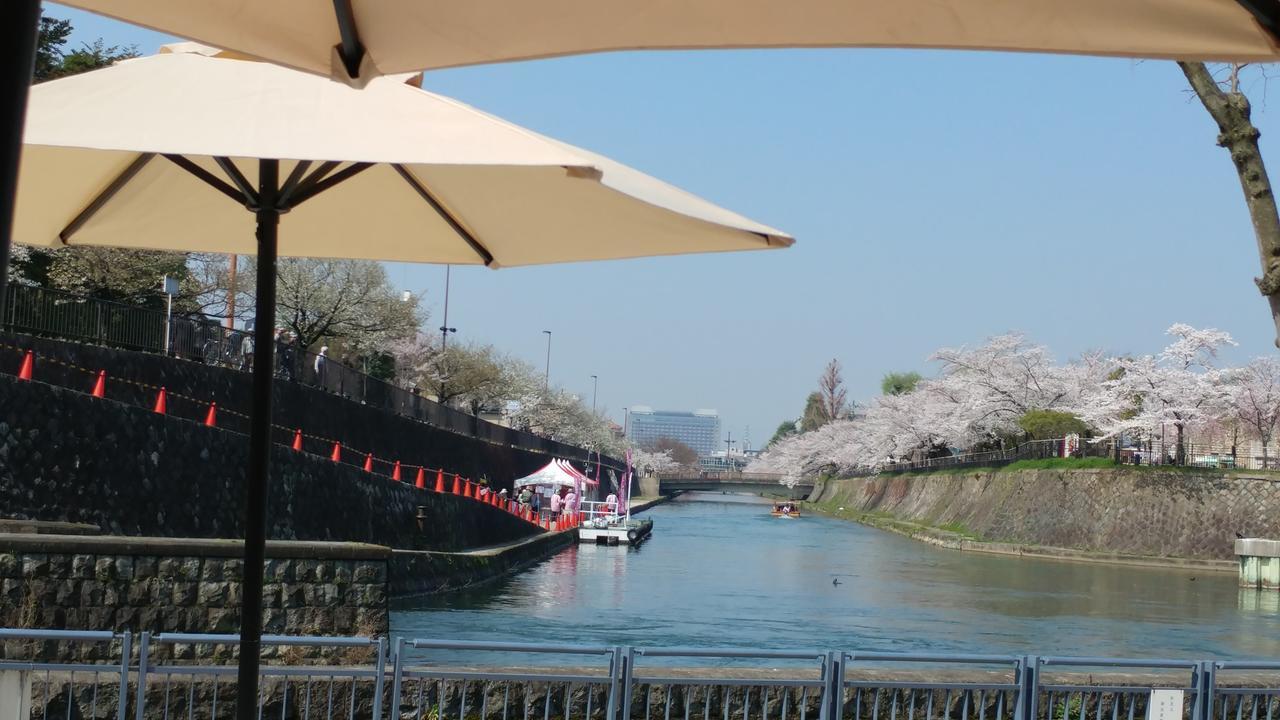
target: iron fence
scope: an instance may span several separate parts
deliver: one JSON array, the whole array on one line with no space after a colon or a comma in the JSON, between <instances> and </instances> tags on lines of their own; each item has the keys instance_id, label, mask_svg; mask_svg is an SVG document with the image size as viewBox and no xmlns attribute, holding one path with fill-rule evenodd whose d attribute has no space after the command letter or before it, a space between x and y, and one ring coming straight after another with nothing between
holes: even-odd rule
<instances>
[{"instance_id":1,"label":"iron fence","mask_svg":"<svg viewBox=\"0 0 1280 720\"><path fill-rule=\"evenodd\" d=\"M10 284L6 288L6 300L0 326L14 331L38 336L68 339L130 350L162 354L242 372L249 372L263 349L255 347L249 332L224 326L224 320L202 316L174 316L167 321L165 312L40 287ZM283 345L270 348L276 360L276 378L309 386L438 427L487 441L558 457L585 460L588 453L582 449L528 432L502 426L420 396L416 391L373 376L328 355L318 363L318 354L296 346ZM603 464L620 473L625 464L612 457Z\"/></svg>"},{"instance_id":2,"label":"iron fence","mask_svg":"<svg viewBox=\"0 0 1280 720\"><path fill-rule=\"evenodd\" d=\"M751 720L1207 720L1262 720L1280 716L1280 661L1234 661L892 653L838 651L663 648L347 637L265 636L260 693L252 701L261 720L385 718L424 720ZM233 635L124 633L0 629L0 717L25 719L208 720L234 715L237 639ZM440 653L496 654L503 667L441 662Z\"/></svg>"},{"instance_id":3,"label":"iron fence","mask_svg":"<svg viewBox=\"0 0 1280 720\"><path fill-rule=\"evenodd\" d=\"M1215 443L1176 442L1155 437L1129 441L1123 438L1089 438L1028 441L1009 448L952 454L910 461L886 463L880 467L880 472L900 472L954 468L999 466L1026 460L1042 460L1054 458L1104 458L1123 465L1185 467L1227 470L1239 469L1246 470L1280 469L1280 460L1268 453Z\"/></svg>"}]
</instances>

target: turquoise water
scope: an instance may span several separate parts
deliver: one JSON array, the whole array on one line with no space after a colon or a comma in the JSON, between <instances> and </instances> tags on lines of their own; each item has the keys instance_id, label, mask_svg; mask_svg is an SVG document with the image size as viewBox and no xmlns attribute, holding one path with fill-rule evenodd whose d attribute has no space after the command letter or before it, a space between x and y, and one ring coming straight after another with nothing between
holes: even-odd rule
<instances>
[{"instance_id":1,"label":"turquoise water","mask_svg":"<svg viewBox=\"0 0 1280 720\"><path fill-rule=\"evenodd\" d=\"M769 517L767 504L752 497L695 493L646 512L656 522L653 537L639 548L574 546L520 574L473 591L393 606L392 632L403 636L482 640L756 648L819 648L911 652L921 651L1149 657L1280 657L1280 594L1239 590L1234 574L1205 574L989 556L940 549L885 532L818 516L788 521Z\"/></svg>"}]
</instances>

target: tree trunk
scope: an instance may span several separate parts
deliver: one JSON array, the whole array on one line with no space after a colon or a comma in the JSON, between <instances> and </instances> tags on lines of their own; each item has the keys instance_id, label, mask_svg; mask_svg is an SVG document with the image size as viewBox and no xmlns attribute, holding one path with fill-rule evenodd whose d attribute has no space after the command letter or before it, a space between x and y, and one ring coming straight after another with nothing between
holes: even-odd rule
<instances>
[{"instance_id":1,"label":"tree trunk","mask_svg":"<svg viewBox=\"0 0 1280 720\"><path fill-rule=\"evenodd\" d=\"M1262 268L1262 276L1255 279L1258 288L1268 300L1277 337L1276 344L1280 347L1280 215L1258 144L1260 133L1251 121L1251 108L1248 98L1236 88L1224 91L1203 62L1178 62L1179 66L1202 103L1219 128L1217 144L1228 150L1239 177L1254 230Z\"/></svg>"},{"instance_id":2,"label":"tree trunk","mask_svg":"<svg viewBox=\"0 0 1280 720\"><path fill-rule=\"evenodd\" d=\"M1175 423L1176 435L1175 458L1174 464L1181 466L1186 464L1186 449L1184 439L1184 427L1182 423Z\"/></svg>"}]
</instances>

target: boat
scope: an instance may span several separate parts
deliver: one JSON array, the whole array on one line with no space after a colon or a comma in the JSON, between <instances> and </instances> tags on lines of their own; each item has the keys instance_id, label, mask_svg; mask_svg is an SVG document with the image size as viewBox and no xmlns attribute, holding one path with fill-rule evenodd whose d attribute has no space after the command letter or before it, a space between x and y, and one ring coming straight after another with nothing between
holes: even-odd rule
<instances>
[{"instance_id":1,"label":"boat","mask_svg":"<svg viewBox=\"0 0 1280 720\"><path fill-rule=\"evenodd\" d=\"M786 501L775 501L771 513L773 517L789 519L797 519L801 517L800 506L794 501L788 500Z\"/></svg>"}]
</instances>

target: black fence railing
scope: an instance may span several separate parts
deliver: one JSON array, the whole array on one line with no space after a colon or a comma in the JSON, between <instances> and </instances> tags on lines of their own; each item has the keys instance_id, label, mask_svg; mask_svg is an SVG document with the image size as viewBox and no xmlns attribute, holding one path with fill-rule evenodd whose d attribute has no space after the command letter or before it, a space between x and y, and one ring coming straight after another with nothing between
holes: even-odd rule
<instances>
[{"instance_id":1,"label":"black fence railing","mask_svg":"<svg viewBox=\"0 0 1280 720\"><path fill-rule=\"evenodd\" d=\"M166 338L166 312L98 299L47 288L9 284L0 327L31 335L75 340L131 350L162 354L244 372L251 370L259 349L254 347L248 331L226 328L221 320L200 316L174 316L169 319ZM358 402L482 440L568 459L584 459L588 451L531 433L499 425L420 396L417 392L374 377L344 362L328 357L317 363L317 354L294 346L277 349L276 378L315 387ZM611 457L602 463L620 471L625 464Z\"/></svg>"},{"instance_id":2,"label":"black fence railing","mask_svg":"<svg viewBox=\"0 0 1280 720\"><path fill-rule=\"evenodd\" d=\"M1042 460L1054 458L1105 458L1124 465L1187 467L1213 469L1280 470L1280 463L1269 448L1264 454L1259 448L1225 447L1220 444L1196 444L1184 441L1180 447L1176 442L1157 439L1127 441L1114 438L1080 438L1076 440L1058 439L1030 441L1005 449L964 453L885 464L879 468L881 472L927 471L952 468L1001 466L1024 460Z\"/></svg>"}]
</instances>

